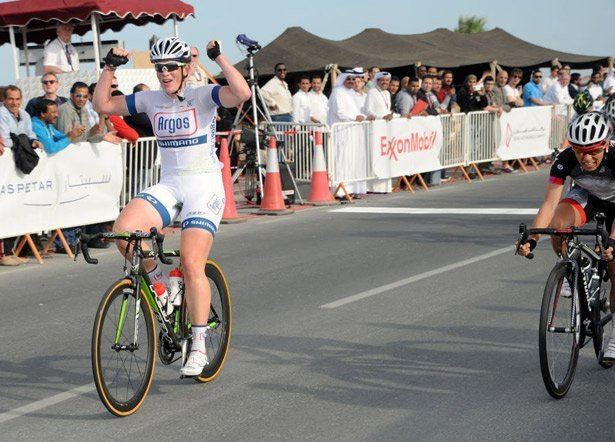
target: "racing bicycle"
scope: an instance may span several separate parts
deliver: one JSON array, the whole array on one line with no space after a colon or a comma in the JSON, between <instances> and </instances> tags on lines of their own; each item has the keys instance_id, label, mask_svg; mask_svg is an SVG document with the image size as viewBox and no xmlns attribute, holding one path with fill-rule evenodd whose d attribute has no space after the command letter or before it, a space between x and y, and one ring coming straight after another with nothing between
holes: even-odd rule
<instances>
[{"instance_id":1,"label":"racing bicycle","mask_svg":"<svg viewBox=\"0 0 615 442\"><path fill-rule=\"evenodd\" d=\"M124 266L124 277L113 283L103 296L96 312L91 345L91 358L94 380L100 399L111 414L122 417L130 415L139 409L148 393L153 380L156 354L163 364L168 365L180 359L184 363L190 351L192 337L185 297L183 295L181 305L168 315L166 309L159 304L151 282L141 263L146 258L157 259L164 264L172 264L173 260L180 257L180 250L163 250L164 235L153 228L149 232L101 233L90 235L79 232L76 257L81 250L87 263L97 264L98 260L89 256L88 241L104 238L127 241L129 250ZM219 265L212 260L208 260L204 270L211 288L211 305L208 323L209 333L206 341L207 355L210 362L195 379L200 382L210 382L218 376L224 364L229 348L231 332L231 305L230 292L223 272ZM151 250L144 250L143 241L151 240ZM156 337L155 321L159 330Z\"/></svg>"},{"instance_id":2,"label":"racing bicycle","mask_svg":"<svg viewBox=\"0 0 615 442\"><path fill-rule=\"evenodd\" d=\"M598 214L596 228L576 228L556 229L552 228L530 229L524 224L520 224L517 253L520 245L525 244L530 235L544 234L561 237L566 245L560 259L556 264L548 277L543 296L539 324L539 351L541 372L544 384L549 394L556 399L561 399L568 393L575 374L580 349L591 341L598 363L605 368L612 366L603 361L604 351L613 326L609 302L610 285L607 269L607 263L602 257L602 251L606 249L609 236L604 227L605 219L604 214ZM591 247L580 240L582 236L595 237L595 245ZM530 253L527 258L532 259L534 255Z\"/></svg>"}]
</instances>

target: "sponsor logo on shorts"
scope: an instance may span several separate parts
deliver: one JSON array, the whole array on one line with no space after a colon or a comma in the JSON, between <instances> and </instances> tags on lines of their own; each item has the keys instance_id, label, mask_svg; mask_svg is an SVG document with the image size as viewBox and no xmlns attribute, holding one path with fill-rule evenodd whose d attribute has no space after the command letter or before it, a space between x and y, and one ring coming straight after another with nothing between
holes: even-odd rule
<instances>
[{"instance_id":1,"label":"sponsor logo on shorts","mask_svg":"<svg viewBox=\"0 0 615 442\"><path fill-rule=\"evenodd\" d=\"M558 164L557 167L558 170L563 170L564 168L565 167L561 164Z\"/></svg>"},{"instance_id":2,"label":"sponsor logo on shorts","mask_svg":"<svg viewBox=\"0 0 615 442\"><path fill-rule=\"evenodd\" d=\"M210 209L213 213L217 215L221 211L224 206L224 199L220 199L217 195L213 195L212 197L207 204Z\"/></svg>"}]
</instances>

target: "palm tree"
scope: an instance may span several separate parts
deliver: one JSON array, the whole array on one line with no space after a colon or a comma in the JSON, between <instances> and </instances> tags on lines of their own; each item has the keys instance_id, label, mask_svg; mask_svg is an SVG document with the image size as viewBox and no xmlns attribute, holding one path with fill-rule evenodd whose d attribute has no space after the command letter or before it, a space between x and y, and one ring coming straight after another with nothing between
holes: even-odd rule
<instances>
[{"instance_id":1,"label":"palm tree","mask_svg":"<svg viewBox=\"0 0 615 442\"><path fill-rule=\"evenodd\" d=\"M484 17L474 16L469 16L465 17L461 15L458 20L458 27L454 30L457 32L473 34L474 33L485 32L486 19Z\"/></svg>"}]
</instances>

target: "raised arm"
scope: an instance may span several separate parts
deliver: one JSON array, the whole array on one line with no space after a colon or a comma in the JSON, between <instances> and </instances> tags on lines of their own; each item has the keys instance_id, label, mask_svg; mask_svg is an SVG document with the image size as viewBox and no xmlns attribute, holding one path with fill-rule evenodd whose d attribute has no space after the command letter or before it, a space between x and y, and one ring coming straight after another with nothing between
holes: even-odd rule
<instances>
[{"instance_id":1,"label":"raised arm","mask_svg":"<svg viewBox=\"0 0 615 442\"><path fill-rule=\"evenodd\" d=\"M94 108L99 114L114 115L128 115L129 113L124 96L111 96L112 89L111 88L114 72L117 67L113 62L110 56L114 55L118 57L128 57L129 52L121 48L113 48L109 53L105 59L105 65L97 83L93 96L92 104Z\"/></svg>"},{"instance_id":2,"label":"raised arm","mask_svg":"<svg viewBox=\"0 0 615 442\"><path fill-rule=\"evenodd\" d=\"M251 91L246 81L239 71L236 69L220 51L220 47L217 41L211 40L207 46L207 56L211 59L220 67L228 83L228 86L224 86L220 89L219 98L223 106L229 108L235 107L251 98Z\"/></svg>"}]
</instances>

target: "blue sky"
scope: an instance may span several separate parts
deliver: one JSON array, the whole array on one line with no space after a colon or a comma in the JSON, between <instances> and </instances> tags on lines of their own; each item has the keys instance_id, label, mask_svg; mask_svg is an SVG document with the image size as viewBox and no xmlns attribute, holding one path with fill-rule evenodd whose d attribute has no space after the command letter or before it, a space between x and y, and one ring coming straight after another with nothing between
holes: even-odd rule
<instances>
[{"instance_id":1,"label":"blue sky","mask_svg":"<svg viewBox=\"0 0 615 442\"><path fill-rule=\"evenodd\" d=\"M351 2L332 2L328 0L292 1L257 1L215 2L188 0L196 8L196 17L180 24L180 35L192 44L203 47L210 38L219 38L223 43L223 49L232 61L236 62L243 58L233 41L237 34L244 33L266 45L289 26L300 26L311 32L326 38L335 39L347 38L369 27L377 27L391 33L408 34L426 32L439 27L454 29L459 15L478 15L487 18L487 28L500 27L522 39L553 49L589 55L615 55L615 36L612 31L615 24L615 0L596 0L586 3L563 0L558 1L520 0L515 2L491 0L464 1L442 0L427 2L392 0L381 2L358 0ZM103 34L103 39L122 39L129 49L146 50L148 38L153 34L163 37L172 34L172 25L169 23L163 26L151 25L139 28L130 25L118 34L109 31ZM6 44L0 48L0 59L5 60L5 68L0 70L0 85L14 81L10 45ZM217 68L205 58L205 65L213 71ZM85 34L83 41L91 41L91 34Z\"/></svg>"}]
</instances>

